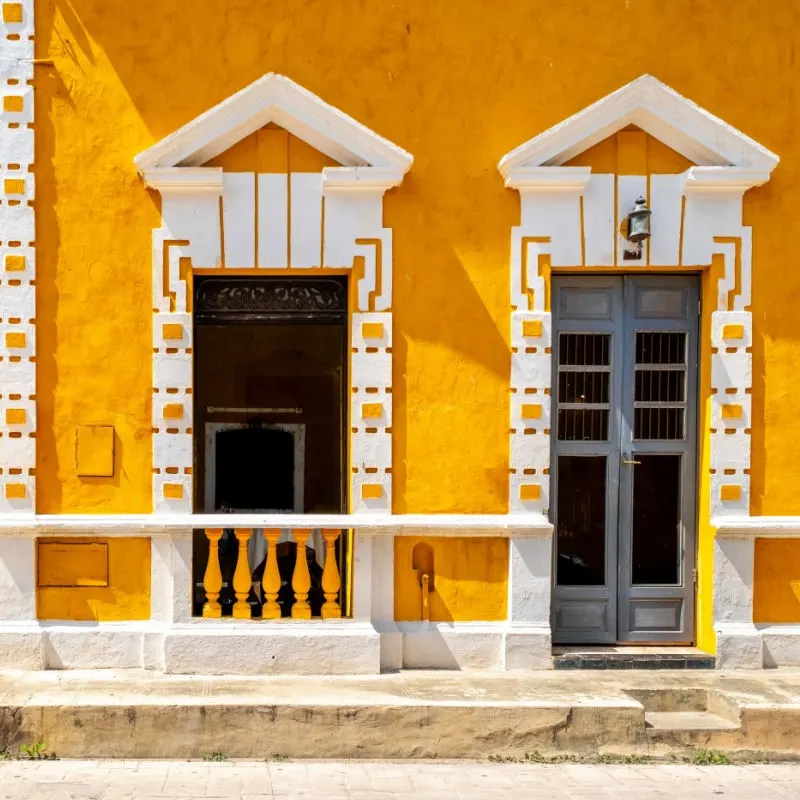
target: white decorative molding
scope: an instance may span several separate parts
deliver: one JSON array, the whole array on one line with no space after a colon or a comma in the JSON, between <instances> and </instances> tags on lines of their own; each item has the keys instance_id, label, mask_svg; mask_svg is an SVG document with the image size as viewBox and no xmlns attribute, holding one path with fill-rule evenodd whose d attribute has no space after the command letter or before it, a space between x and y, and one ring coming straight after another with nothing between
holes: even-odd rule
<instances>
[{"instance_id":1,"label":"white decorative molding","mask_svg":"<svg viewBox=\"0 0 800 800\"><path fill-rule=\"evenodd\" d=\"M174 167L172 168L152 168L145 170L142 174L145 185L160 192L169 191L175 192L184 191L188 193L196 194L206 191L217 196L221 195L223 191L223 168L212 168L204 167L194 168Z\"/></svg>"},{"instance_id":2,"label":"white decorative molding","mask_svg":"<svg viewBox=\"0 0 800 800\"><path fill-rule=\"evenodd\" d=\"M703 166L739 166L770 173L778 163L778 157L752 139L650 75L643 75L509 152L499 163L500 172L506 178L512 170L522 166L559 166L630 124L637 126L696 164Z\"/></svg>"},{"instance_id":3,"label":"white decorative molding","mask_svg":"<svg viewBox=\"0 0 800 800\"><path fill-rule=\"evenodd\" d=\"M0 249L0 425L0 514L34 514L36 505L36 483L34 472L36 465L36 296L35 221L34 128L34 0L17 0L13 3L4 3L0 27L0 79L3 85L0 113Z\"/></svg>"},{"instance_id":4,"label":"white decorative molding","mask_svg":"<svg viewBox=\"0 0 800 800\"><path fill-rule=\"evenodd\" d=\"M192 510L192 316L187 310L187 287L180 265L186 258L195 272L218 267L245 269L274 268L301 270L313 267L350 269L359 257L365 265L351 313L351 378L353 410L351 508L391 513L392 265L392 235L383 224L383 194L400 183L413 162L412 156L285 77L271 72L134 158L146 185L162 194L162 226L153 234L154 348L153 385L153 509L158 513L186 514ZM313 173L232 173L202 165L271 121L342 164ZM178 417L166 417L165 408L175 415L177 404L183 407ZM368 416L360 416L366 405Z\"/></svg>"},{"instance_id":5,"label":"white decorative molding","mask_svg":"<svg viewBox=\"0 0 800 800\"><path fill-rule=\"evenodd\" d=\"M742 224L743 192L768 181L779 157L647 74L509 152L497 165L507 187L520 191L520 224L511 230L511 395L509 512L549 512L551 397L551 322L543 270L549 267L628 267L631 263L620 225L639 194L646 196L652 209L652 236L632 266L665 266L690 269L709 268L717 256L723 265L711 314L711 340L702 343L711 364L710 517L739 519L749 513L752 356L751 282L752 231ZM753 645L758 637L752 621L752 562L733 539L718 536L715 563L714 619L721 645L719 663L761 664L761 650ZM681 174L593 174L590 167L560 166L628 125L635 125L696 164ZM734 615L729 599L749 590L750 605ZM747 567L744 572L725 566L733 563Z\"/></svg>"},{"instance_id":6,"label":"white decorative molding","mask_svg":"<svg viewBox=\"0 0 800 800\"><path fill-rule=\"evenodd\" d=\"M726 515L712 518L711 525L716 531L716 536L735 537L776 538L800 538L800 516L769 516Z\"/></svg>"},{"instance_id":7,"label":"white decorative molding","mask_svg":"<svg viewBox=\"0 0 800 800\"><path fill-rule=\"evenodd\" d=\"M411 155L285 76L274 73L268 73L138 155L134 160L140 172L157 167L184 167L201 166L252 133L270 123L278 125L346 167L394 168L401 176L410 169L413 159Z\"/></svg>"},{"instance_id":8,"label":"white decorative molding","mask_svg":"<svg viewBox=\"0 0 800 800\"><path fill-rule=\"evenodd\" d=\"M73 514L0 516L0 531L3 536L81 536L94 535L127 537L169 535L189 533L194 529L216 528L319 529L350 529L369 536L384 536L434 534L438 536L474 537L550 537L553 525L541 514L513 515L449 514L420 514L400 515L386 514L381 511L364 511L352 514L273 514L267 513L193 514L158 513L152 514Z\"/></svg>"}]
</instances>

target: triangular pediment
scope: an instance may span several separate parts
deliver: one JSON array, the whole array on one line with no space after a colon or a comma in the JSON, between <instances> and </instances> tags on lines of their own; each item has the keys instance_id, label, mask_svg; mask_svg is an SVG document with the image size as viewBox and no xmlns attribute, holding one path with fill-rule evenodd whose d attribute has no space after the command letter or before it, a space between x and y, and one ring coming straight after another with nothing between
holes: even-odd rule
<instances>
[{"instance_id":1,"label":"triangular pediment","mask_svg":"<svg viewBox=\"0 0 800 800\"><path fill-rule=\"evenodd\" d=\"M752 139L700 107L650 75L644 75L514 149L502 158L498 166L501 173L507 180L513 171L544 167L559 167L628 125L635 125L699 166L732 167L770 173L778 163L778 157Z\"/></svg>"},{"instance_id":2,"label":"triangular pediment","mask_svg":"<svg viewBox=\"0 0 800 800\"><path fill-rule=\"evenodd\" d=\"M401 176L407 172L414 160L411 155L283 75L269 73L204 113L138 155L134 160L139 172L184 167L200 167L254 132L273 122L345 167L372 167L395 172Z\"/></svg>"}]
</instances>

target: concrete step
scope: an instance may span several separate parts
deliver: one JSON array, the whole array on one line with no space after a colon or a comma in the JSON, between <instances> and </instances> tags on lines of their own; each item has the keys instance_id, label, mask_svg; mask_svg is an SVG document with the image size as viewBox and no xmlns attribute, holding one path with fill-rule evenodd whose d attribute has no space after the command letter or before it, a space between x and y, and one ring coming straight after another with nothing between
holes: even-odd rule
<instances>
[{"instance_id":1,"label":"concrete step","mask_svg":"<svg viewBox=\"0 0 800 800\"><path fill-rule=\"evenodd\" d=\"M672 711L666 712L654 711L645 713L645 725L647 729L661 731L702 731L725 730L739 730L739 724L719 715L706 711Z\"/></svg>"},{"instance_id":2,"label":"concrete step","mask_svg":"<svg viewBox=\"0 0 800 800\"><path fill-rule=\"evenodd\" d=\"M710 670L715 668L715 661L714 657L696 648L608 646L610 647L568 647L554 648L554 668L560 670Z\"/></svg>"},{"instance_id":3,"label":"concrete step","mask_svg":"<svg viewBox=\"0 0 800 800\"><path fill-rule=\"evenodd\" d=\"M697 746L724 751L734 757L800 758L800 672L739 673L666 671L478 673L460 672L405 672L375 676L299 677L243 677L175 676L140 670L108 672L52 671L0 673L0 748L43 742L61 758L197 759L216 751L230 758L262 759L277 756L293 758L524 758L530 754L691 756Z\"/></svg>"}]
</instances>

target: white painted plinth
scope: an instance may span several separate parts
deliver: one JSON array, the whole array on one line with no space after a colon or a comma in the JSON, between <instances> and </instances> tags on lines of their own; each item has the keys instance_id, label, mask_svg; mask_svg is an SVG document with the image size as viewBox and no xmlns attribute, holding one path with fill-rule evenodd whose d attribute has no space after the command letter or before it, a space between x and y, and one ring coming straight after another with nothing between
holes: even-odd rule
<instances>
[{"instance_id":1,"label":"white painted plinth","mask_svg":"<svg viewBox=\"0 0 800 800\"><path fill-rule=\"evenodd\" d=\"M322 674L378 674L380 670L380 636L371 624L354 623L349 621L257 623L226 622L172 626L164 635L164 670L168 673L185 674L236 675L285 674L305 675Z\"/></svg>"},{"instance_id":2,"label":"white painted plinth","mask_svg":"<svg viewBox=\"0 0 800 800\"><path fill-rule=\"evenodd\" d=\"M403 667L422 669L454 669L491 670L502 669L503 651L503 640L505 623L452 623L398 622L397 625L403 636Z\"/></svg>"},{"instance_id":3,"label":"white painted plinth","mask_svg":"<svg viewBox=\"0 0 800 800\"><path fill-rule=\"evenodd\" d=\"M763 647L763 659L765 667L800 667L800 623L799 624L761 625L756 626L759 630Z\"/></svg>"},{"instance_id":4,"label":"white painted plinth","mask_svg":"<svg viewBox=\"0 0 800 800\"><path fill-rule=\"evenodd\" d=\"M512 626L505 634L505 657L504 666L506 670L530 670L553 669L551 630L549 626L537 627Z\"/></svg>"},{"instance_id":5,"label":"white painted plinth","mask_svg":"<svg viewBox=\"0 0 800 800\"><path fill-rule=\"evenodd\" d=\"M715 626L716 640L716 653L715 664L718 669L762 669L764 659L762 637L756 626L751 623L723 623Z\"/></svg>"},{"instance_id":6,"label":"white painted plinth","mask_svg":"<svg viewBox=\"0 0 800 800\"><path fill-rule=\"evenodd\" d=\"M0 669L18 669L37 670L44 668L43 642L41 633L36 626L11 623L0 623Z\"/></svg>"}]
</instances>

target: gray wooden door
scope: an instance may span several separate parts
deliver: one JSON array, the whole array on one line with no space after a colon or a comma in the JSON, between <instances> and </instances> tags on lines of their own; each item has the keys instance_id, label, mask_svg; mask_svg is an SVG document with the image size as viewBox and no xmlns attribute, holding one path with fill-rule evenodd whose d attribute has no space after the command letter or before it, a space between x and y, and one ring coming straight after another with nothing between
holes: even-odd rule
<instances>
[{"instance_id":1,"label":"gray wooden door","mask_svg":"<svg viewBox=\"0 0 800 800\"><path fill-rule=\"evenodd\" d=\"M691 642L694 638L697 348L699 297L697 278L669 276L553 278L554 362L554 405L552 481L555 563L553 603L553 637L555 643Z\"/></svg>"}]
</instances>

